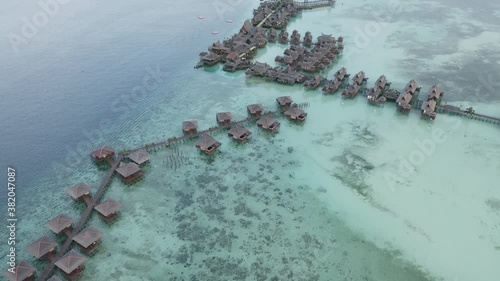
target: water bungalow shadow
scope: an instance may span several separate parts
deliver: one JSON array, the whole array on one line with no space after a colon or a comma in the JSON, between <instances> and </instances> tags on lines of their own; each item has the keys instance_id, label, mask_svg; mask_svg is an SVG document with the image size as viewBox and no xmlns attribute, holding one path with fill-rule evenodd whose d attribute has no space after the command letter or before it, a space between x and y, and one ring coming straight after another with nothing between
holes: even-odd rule
<instances>
[{"instance_id":1,"label":"water bungalow shadow","mask_svg":"<svg viewBox=\"0 0 500 281\"><path fill-rule=\"evenodd\" d=\"M129 163L121 162L116 170L117 173L120 174L122 181L127 184L131 183L141 178L144 174L143 172L136 163L130 162Z\"/></svg>"},{"instance_id":2,"label":"water bungalow shadow","mask_svg":"<svg viewBox=\"0 0 500 281\"><path fill-rule=\"evenodd\" d=\"M121 208L121 204L113 199L109 199L104 202L94 207L94 208L99 214L99 215L104 221L109 222L113 222L117 217L119 213Z\"/></svg>"},{"instance_id":3,"label":"water bungalow shadow","mask_svg":"<svg viewBox=\"0 0 500 281\"><path fill-rule=\"evenodd\" d=\"M246 140L250 137L252 133L245 128L241 126L237 125L235 125L229 129L228 132L227 131L229 137L231 137L241 143L242 142Z\"/></svg>"},{"instance_id":4,"label":"water bungalow shadow","mask_svg":"<svg viewBox=\"0 0 500 281\"><path fill-rule=\"evenodd\" d=\"M10 281L28 281L33 280L34 274L36 270L36 268L34 267L29 263L25 260L21 260L15 267L14 272L15 273L13 273L8 270L7 270L2 274Z\"/></svg>"},{"instance_id":5,"label":"water bungalow shadow","mask_svg":"<svg viewBox=\"0 0 500 281\"><path fill-rule=\"evenodd\" d=\"M60 215L53 219L49 221L45 224L45 227L49 228L52 232L58 235L63 232L64 232L66 236L69 236L71 232L72 227L73 219L63 214L60 214Z\"/></svg>"},{"instance_id":6,"label":"water bungalow shadow","mask_svg":"<svg viewBox=\"0 0 500 281\"><path fill-rule=\"evenodd\" d=\"M66 278L70 280L74 280L80 275L84 268L84 263L86 262L87 258L74 249L73 249L58 260L55 264Z\"/></svg>"},{"instance_id":7,"label":"water bungalow shadow","mask_svg":"<svg viewBox=\"0 0 500 281\"><path fill-rule=\"evenodd\" d=\"M90 254L94 252L97 248L99 245L101 240L100 240L104 234L104 233L93 227L88 227L75 236L73 237L73 241L75 241L86 254Z\"/></svg>"},{"instance_id":8,"label":"water bungalow shadow","mask_svg":"<svg viewBox=\"0 0 500 281\"><path fill-rule=\"evenodd\" d=\"M221 145L221 143L216 141L215 139L207 134L203 134L195 143L195 147L209 155L215 152Z\"/></svg>"},{"instance_id":9,"label":"water bungalow shadow","mask_svg":"<svg viewBox=\"0 0 500 281\"><path fill-rule=\"evenodd\" d=\"M66 191L66 193L70 195L75 201L79 201L83 199L87 205L91 205L91 201L90 197L91 187L83 183L78 183Z\"/></svg>"},{"instance_id":10,"label":"water bungalow shadow","mask_svg":"<svg viewBox=\"0 0 500 281\"><path fill-rule=\"evenodd\" d=\"M46 236L43 236L27 247L27 250L34 256L38 259L42 259L46 258L50 261L52 261L53 260L56 248L59 244Z\"/></svg>"}]
</instances>

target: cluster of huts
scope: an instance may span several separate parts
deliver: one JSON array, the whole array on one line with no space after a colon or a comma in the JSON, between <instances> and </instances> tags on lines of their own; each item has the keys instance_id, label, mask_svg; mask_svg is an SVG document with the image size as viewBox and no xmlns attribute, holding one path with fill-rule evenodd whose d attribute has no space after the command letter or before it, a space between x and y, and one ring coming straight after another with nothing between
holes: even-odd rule
<instances>
[{"instance_id":1,"label":"cluster of huts","mask_svg":"<svg viewBox=\"0 0 500 281\"><path fill-rule=\"evenodd\" d=\"M222 144L216 140L205 132L198 133L198 122L195 120L187 120L182 123L182 129L185 135L195 135L199 134L199 138L195 142L195 147L209 155L214 153ZM232 121L233 118L231 112L221 112L216 114L216 121L220 124L229 127L227 132L228 136L239 142L243 142L251 137L252 133L247 129L239 124L238 122L234 123ZM251 104L247 106L247 111L250 116L258 119L256 123L258 127L274 133L280 126L280 122L273 118L270 113L265 114L263 105L259 104ZM300 122L304 122L308 114L298 107L292 106L293 102L290 96L280 96L276 100L281 110L288 119Z\"/></svg>"},{"instance_id":2,"label":"cluster of huts","mask_svg":"<svg viewBox=\"0 0 500 281\"><path fill-rule=\"evenodd\" d=\"M124 183L131 183L141 178L144 174L140 167L142 165L146 163L150 160L151 156L145 149L138 149L126 155L127 161L121 161L116 171L120 176ZM94 160L99 163L106 162L104 161L110 162L113 158L115 151L109 147L105 146L93 152L92 151L91 155Z\"/></svg>"},{"instance_id":3,"label":"cluster of huts","mask_svg":"<svg viewBox=\"0 0 500 281\"><path fill-rule=\"evenodd\" d=\"M286 27L289 21L292 17L296 15L300 12L300 8L291 0L286 0L282 1L268 1L262 2L260 6L256 9L254 9L253 17L251 21L253 25L261 24L262 27L267 28L282 29Z\"/></svg>"},{"instance_id":4,"label":"cluster of huts","mask_svg":"<svg viewBox=\"0 0 500 281\"><path fill-rule=\"evenodd\" d=\"M404 93L401 93L397 99L396 102L398 110L402 112L408 113L412 108L412 103L413 99L420 91L421 87L419 87L416 81L412 79L412 80L407 83L404 89Z\"/></svg>"},{"instance_id":5,"label":"cluster of huts","mask_svg":"<svg viewBox=\"0 0 500 281\"><path fill-rule=\"evenodd\" d=\"M434 85L429 89L428 94L428 96L427 101L422 102L421 110L422 116L423 116L432 120L434 120L437 114L436 112L436 108L440 101L444 93L439 89L438 85Z\"/></svg>"}]
</instances>

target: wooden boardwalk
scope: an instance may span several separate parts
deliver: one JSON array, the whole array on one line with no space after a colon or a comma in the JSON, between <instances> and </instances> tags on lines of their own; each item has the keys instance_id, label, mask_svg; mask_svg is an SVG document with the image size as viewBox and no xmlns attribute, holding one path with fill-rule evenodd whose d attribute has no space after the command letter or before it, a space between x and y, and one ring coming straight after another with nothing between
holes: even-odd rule
<instances>
[{"instance_id":1,"label":"wooden boardwalk","mask_svg":"<svg viewBox=\"0 0 500 281\"><path fill-rule=\"evenodd\" d=\"M312 9L316 8L333 6L335 3L335 1L333 0L316 0L310 1L304 0L306 1L300 2L295 1L294 4L300 8L303 9Z\"/></svg>"},{"instance_id":2,"label":"wooden boardwalk","mask_svg":"<svg viewBox=\"0 0 500 281\"><path fill-rule=\"evenodd\" d=\"M99 203L100 198L110 182L115 171L123 158L123 157L120 153L114 161L108 160L108 162L111 166L106 175L102 181L96 193L92 197L90 202L76 225L72 230L70 234L67 238L63 245L59 248L57 253L52 261L38 277L36 281L43 281L47 280L50 276L55 266L55 264L69 249L73 241L73 237L79 233L89 218L95 205Z\"/></svg>"}]
</instances>

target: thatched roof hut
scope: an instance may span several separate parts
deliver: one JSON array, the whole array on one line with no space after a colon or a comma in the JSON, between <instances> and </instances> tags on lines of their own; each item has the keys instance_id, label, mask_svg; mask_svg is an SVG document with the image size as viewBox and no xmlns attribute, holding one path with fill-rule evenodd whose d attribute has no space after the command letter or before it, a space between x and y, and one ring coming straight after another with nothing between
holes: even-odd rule
<instances>
[{"instance_id":1,"label":"thatched roof hut","mask_svg":"<svg viewBox=\"0 0 500 281\"><path fill-rule=\"evenodd\" d=\"M264 107L260 104L251 104L247 106L247 109L250 114L259 116L260 115L261 115L264 110Z\"/></svg>"},{"instance_id":2,"label":"thatched roof hut","mask_svg":"<svg viewBox=\"0 0 500 281\"><path fill-rule=\"evenodd\" d=\"M32 254L38 259L45 257L49 255L54 252L58 244L54 241L46 236L43 236L27 247L28 251Z\"/></svg>"},{"instance_id":3,"label":"thatched roof hut","mask_svg":"<svg viewBox=\"0 0 500 281\"><path fill-rule=\"evenodd\" d=\"M82 265L84 264L87 258L74 249L73 249L59 259L55 264L69 279L73 279L79 275L83 269Z\"/></svg>"},{"instance_id":4,"label":"thatched roof hut","mask_svg":"<svg viewBox=\"0 0 500 281\"><path fill-rule=\"evenodd\" d=\"M250 132L245 128L241 126L237 125L235 125L230 129L228 131L228 136L233 138L241 142L251 136L251 132Z\"/></svg>"},{"instance_id":5,"label":"thatched roof hut","mask_svg":"<svg viewBox=\"0 0 500 281\"><path fill-rule=\"evenodd\" d=\"M115 219L121 208L121 204L113 199L109 199L94 207L95 210L99 212L99 213L106 221L110 221L114 219Z\"/></svg>"},{"instance_id":6,"label":"thatched roof hut","mask_svg":"<svg viewBox=\"0 0 500 281\"><path fill-rule=\"evenodd\" d=\"M295 107L291 107L286 111L284 113L287 118L294 120L303 121L301 122L305 121L307 115L304 111L300 109Z\"/></svg>"},{"instance_id":7,"label":"thatched roof hut","mask_svg":"<svg viewBox=\"0 0 500 281\"><path fill-rule=\"evenodd\" d=\"M94 251L97 247L98 243L104 234L104 233L95 228L92 227L88 227L75 236L73 238L74 241L80 245L82 249L88 253L90 253Z\"/></svg>"},{"instance_id":8,"label":"thatched roof hut","mask_svg":"<svg viewBox=\"0 0 500 281\"><path fill-rule=\"evenodd\" d=\"M122 179L125 183L129 183L143 176L144 175L142 171L137 164L136 164L132 162L127 163L121 162L119 166L120 167L116 169L116 172L120 174L122 178Z\"/></svg>"},{"instance_id":9,"label":"thatched roof hut","mask_svg":"<svg viewBox=\"0 0 500 281\"><path fill-rule=\"evenodd\" d=\"M434 100L437 102L440 100L444 93L445 92L442 92L438 86L439 85L434 85L429 89L428 98L430 100Z\"/></svg>"},{"instance_id":10,"label":"thatched roof hut","mask_svg":"<svg viewBox=\"0 0 500 281\"><path fill-rule=\"evenodd\" d=\"M151 156L145 149L140 149L138 150L133 152L128 155L127 157L131 160L139 165L144 163L150 160Z\"/></svg>"},{"instance_id":11,"label":"thatched roof hut","mask_svg":"<svg viewBox=\"0 0 500 281\"><path fill-rule=\"evenodd\" d=\"M272 131L276 130L280 125L280 123L275 119L268 116L264 116L258 120L257 123L258 127L260 127L267 130Z\"/></svg>"},{"instance_id":12,"label":"thatched roof hut","mask_svg":"<svg viewBox=\"0 0 500 281\"><path fill-rule=\"evenodd\" d=\"M23 281L31 279L36 271L36 268L34 267L29 263L25 260L22 260L15 266L14 273L8 270L7 270L2 274L10 281Z\"/></svg>"},{"instance_id":13,"label":"thatched roof hut","mask_svg":"<svg viewBox=\"0 0 500 281\"><path fill-rule=\"evenodd\" d=\"M183 121L182 126L183 131L187 133L195 133L198 127L198 122L195 120L185 120L187 121Z\"/></svg>"},{"instance_id":14,"label":"thatched roof hut","mask_svg":"<svg viewBox=\"0 0 500 281\"><path fill-rule=\"evenodd\" d=\"M49 221L45 224L45 227L49 228L50 230L56 234L58 234L65 230L70 228L72 227L73 219L63 214L60 214L60 215L53 219Z\"/></svg>"},{"instance_id":15,"label":"thatched roof hut","mask_svg":"<svg viewBox=\"0 0 500 281\"><path fill-rule=\"evenodd\" d=\"M107 159L112 158L115 152L112 148L105 146L101 147L101 148L94 151L90 154L97 162L101 162Z\"/></svg>"},{"instance_id":16,"label":"thatched roof hut","mask_svg":"<svg viewBox=\"0 0 500 281\"><path fill-rule=\"evenodd\" d=\"M78 183L66 191L73 199L78 200L85 196L89 196L91 191L91 188L87 185L84 183Z\"/></svg>"},{"instance_id":17,"label":"thatched roof hut","mask_svg":"<svg viewBox=\"0 0 500 281\"><path fill-rule=\"evenodd\" d=\"M208 154L210 154L214 152L217 148L221 146L221 143L218 142L212 137L207 134L203 134L195 143L195 147Z\"/></svg>"},{"instance_id":18,"label":"thatched roof hut","mask_svg":"<svg viewBox=\"0 0 500 281\"><path fill-rule=\"evenodd\" d=\"M291 106L291 105L293 102L292 98L289 96L282 96L277 98L276 99L276 100L280 106Z\"/></svg>"},{"instance_id":19,"label":"thatched roof hut","mask_svg":"<svg viewBox=\"0 0 500 281\"><path fill-rule=\"evenodd\" d=\"M422 103L421 112L423 116L427 117L432 120L435 119L436 115L435 109L436 109L437 102L434 100L429 100Z\"/></svg>"},{"instance_id":20,"label":"thatched roof hut","mask_svg":"<svg viewBox=\"0 0 500 281\"><path fill-rule=\"evenodd\" d=\"M232 119L233 118L231 113L229 112L219 112L221 113L217 113L216 116L217 122L226 124L230 122Z\"/></svg>"}]
</instances>

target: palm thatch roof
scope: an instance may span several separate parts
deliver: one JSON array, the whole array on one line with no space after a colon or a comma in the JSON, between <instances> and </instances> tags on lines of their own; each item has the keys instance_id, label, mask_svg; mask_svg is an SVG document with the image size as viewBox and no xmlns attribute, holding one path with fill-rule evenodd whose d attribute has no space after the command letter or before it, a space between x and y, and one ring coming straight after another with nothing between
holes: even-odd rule
<instances>
[{"instance_id":1,"label":"palm thatch roof","mask_svg":"<svg viewBox=\"0 0 500 281\"><path fill-rule=\"evenodd\" d=\"M58 268L65 272L65 273L70 274L76 269L80 266L84 264L87 259L87 258L74 249L73 249L58 260L55 264Z\"/></svg>"},{"instance_id":2,"label":"palm thatch roof","mask_svg":"<svg viewBox=\"0 0 500 281\"><path fill-rule=\"evenodd\" d=\"M262 112L264 109L264 107L260 104L252 104L247 106L248 111L253 114L258 112Z\"/></svg>"},{"instance_id":3,"label":"palm thatch roof","mask_svg":"<svg viewBox=\"0 0 500 281\"><path fill-rule=\"evenodd\" d=\"M114 154L115 151L111 148L106 146L104 146L92 152L91 155L92 156L95 158L105 158L109 156Z\"/></svg>"},{"instance_id":4,"label":"palm thatch roof","mask_svg":"<svg viewBox=\"0 0 500 281\"><path fill-rule=\"evenodd\" d=\"M83 196L86 195L90 194L91 188L87 185L84 183L78 183L66 191L69 195L75 199L78 199Z\"/></svg>"},{"instance_id":5,"label":"palm thatch roof","mask_svg":"<svg viewBox=\"0 0 500 281\"><path fill-rule=\"evenodd\" d=\"M141 164L150 160L151 154L150 154L144 149L140 149L138 150L133 152L128 155L127 157L131 160L140 165Z\"/></svg>"},{"instance_id":6,"label":"palm thatch roof","mask_svg":"<svg viewBox=\"0 0 500 281\"><path fill-rule=\"evenodd\" d=\"M281 96L276 99L278 103L282 106L291 104L292 102L293 104L293 101L290 96Z\"/></svg>"},{"instance_id":7,"label":"palm thatch roof","mask_svg":"<svg viewBox=\"0 0 500 281\"><path fill-rule=\"evenodd\" d=\"M106 217L113 214L117 212L121 209L121 204L118 202L112 199L109 199L104 202L94 207L94 209L98 211L101 214Z\"/></svg>"},{"instance_id":8,"label":"palm thatch roof","mask_svg":"<svg viewBox=\"0 0 500 281\"><path fill-rule=\"evenodd\" d=\"M60 214L60 215L46 223L45 226L55 233L57 234L61 232L63 230L72 225L73 221L73 219L63 214Z\"/></svg>"},{"instance_id":9,"label":"palm thatch roof","mask_svg":"<svg viewBox=\"0 0 500 281\"><path fill-rule=\"evenodd\" d=\"M268 116L264 116L258 120L257 123L259 125L263 126L268 127L274 124L277 120Z\"/></svg>"},{"instance_id":10,"label":"palm thatch roof","mask_svg":"<svg viewBox=\"0 0 500 281\"><path fill-rule=\"evenodd\" d=\"M30 245L29 245L27 249L31 253L38 259L42 257L48 253L52 251L57 247L58 243L57 243L51 239L46 236L42 236L42 237Z\"/></svg>"},{"instance_id":11,"label":"palm thatch roof","mask_svg":"<svg viewBox=\"0 0 500 281\"><path fill-rule=\"evenodd\" d=\"M235 125L228 130L228 134L238 137L240 137L250 132L245 128L241 126L237 125Z\"/></svg>"},{"instance_id":12,"label":"palm thatch roof","mask_svg":"<svg viewBox=\"0 0 500 281\"><path fill-rule=\"evenodd\" d=\"M186 120L188 121L183 121L182 126L183 130L196 130L198 127L198 122L195 120Z\"/></svg>"},{"instance_id":13,"label":"palm thatch roof","mask_svg":"<svg viewBox=\"0 0 500 281\"><path fill-rule=\"evenodd\" d=\"M8 280L13 281L22 281L26 279L35 273L36 269L29 263L25 260L21 260L15 267L14 272L16 273L13 273L8 270L6 270L3 274Z\"/></svg>"},{"instance_id":14,"label":"palm thatch roof","mask_svg":"<svg viewBox=\"0 0 500 281\"><path fill-rule=\"evenodd\" d=\"M127 163L121 162L119 166L115 171L124 177L128 177L140 171L142 171L141 170L138 165L132 162Z\"/></svg>"},{"instance_id":15,"label":"palm thatch roof","mask_svg":"<svg viewBox=\"0 0 500 281\"><path fill-rule=\"evenodd\" d=\"M229 121L232 119L232 114L229 112L219 112L221 113L217 113L216 116L218 122L222 122Z\"/></svg>"},{"instance_id":16,"label":"palm thatch roof","mask_svg":"<svg viewBox=\"0 0 500 281\"><path fill-rule=\"evenodd\" d=\"M195 145L196 147L207 148L214 145L218 143L215 139L207 134L203 134L195 143Z\"/></svg>"},{"instance_id":17,"label":"palm thatch roof","mask_svg":"<svg viewBox=\"0 0 500 281\"><path fill-rule=\"evenodd\" d=\"M292 107L290 108L283 113L287 116L297 117L301 116L299 115L305 114L307 115L304 111L300 109L295 107Z\"/></svg>"},{"instance_id":18,"label":"palm thatch roof","mask_svg":"<svg viewBox=\"0 0 500 281\"><path fill-rule=\"evenodd\" d=\"M104 234L104 233L95 228L91 227L88 227L75 236L74 235L73 240L85 248L89 247L91 244L99 240Z\"/></svg>"}]
</instances>

